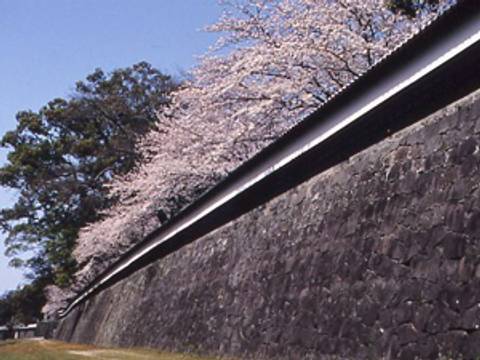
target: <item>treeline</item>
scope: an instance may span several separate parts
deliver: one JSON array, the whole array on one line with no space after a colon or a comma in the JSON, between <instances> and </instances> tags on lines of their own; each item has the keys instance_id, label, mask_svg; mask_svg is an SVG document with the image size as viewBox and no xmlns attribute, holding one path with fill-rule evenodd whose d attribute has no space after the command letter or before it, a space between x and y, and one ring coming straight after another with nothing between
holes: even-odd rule
<instances>
[{"instance_id":1,"label":"treeline","mask_svg":"<svg viewBox=\"0 0 480 360\"><path fill-rule=\"evenodd\" d=\"M42 310L52 315L120 254L176 213L233 169L327 100L333 94L365 71L418 27L451 2L360 0L351 1L309 0L243 0L226 6L224 15L206 30L223 34L215 48L229 50L208 55L193 70L190 78L180 83L144 62L108 73L98 69L77 83L73 95L65 99L54 99L38 111L22 111L17 114L17 128L4 135L1 144L10 149L7 162L0 170L0 185L18 190L17 203L0 211L0 225L7 236L5 242L7 255L11 257L11 265L24 268L32 282L0 298L0 322L31 322L39 317L48 295L48 304ZM25 260L25 253L34 255Z\"/></svg>"},{"instance_id":2,"label":"treeline","mask_svg":"<svg viewBox=\"0 0 480 360\"><path fill-rule=\"evenodd\" d=\"M171 92L178 87L178 83L146 62L142 62L125 69L118 69L107 75L98 68L84 80L77 83L73 95L66 99L56 98L36 112L23 110L16 115L17 127L3 136L1 145L10 149L7 159L7 164L0 168L0 185L18 190L18 197L14 206L0 210L0 226L7 235L5 240L6 254L11 257L10 266L25 268L32 283L5 295L2 300L1 313L10 314L17 321L23 322L41 317L41 308L45 302L44 289L47 284L55 284L61 287L68 287L78 266L72 254L80 228L99 219L101 211L114 203L115 199L107 197L107 189L104 185L115 176L130 171L142 155L135 152L134 144L140 136L145 135L155 124L156 112L169 105ZM32 257L25 259L25 253L34 253ZM3 315L0 321L5 321L7 315Z\"/></svg>"}]
</instances>

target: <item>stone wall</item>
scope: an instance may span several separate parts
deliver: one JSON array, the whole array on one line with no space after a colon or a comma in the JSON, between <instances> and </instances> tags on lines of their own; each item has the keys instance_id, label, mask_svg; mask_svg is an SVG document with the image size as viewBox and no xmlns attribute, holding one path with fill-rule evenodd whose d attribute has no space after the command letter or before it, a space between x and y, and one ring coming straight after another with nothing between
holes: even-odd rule
<instances>
[{"instance_id":1,"label":"stone wall","mask_svg":"<svg viewBox=\"0 0 480 360\"><path fill-rule=\"evenodd\" d=\"M480 93L476 93L354 156L350 160L319 175L232 222L139 271L95 296L69 314L60 324L56 337L69 341L122 346L142 346L261 359L323 359L438 358L440 354L471 359L480 355Z\"/></svg>"}]
</instances>

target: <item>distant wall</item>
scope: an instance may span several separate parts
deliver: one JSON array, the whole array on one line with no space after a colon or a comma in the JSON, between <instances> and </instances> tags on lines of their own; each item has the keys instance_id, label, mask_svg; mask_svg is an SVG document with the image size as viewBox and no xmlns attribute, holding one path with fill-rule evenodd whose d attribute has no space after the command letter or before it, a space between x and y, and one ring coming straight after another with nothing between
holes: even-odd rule
<instances>
[{"instance_id":1,"label":"distant wall","mask_svg":"<svg viewBox=\"0 0 480 360\"><path fill-rule=\"evenodd\" d=\"M336 358L377 359L382 356L401 359L436 358L442 353L471 359L480 354L480 94L476 93L370 148L202 238L163 258L98 294L76 309L60 322L56 336L62 340L108 345L156 347L184 351L273 359L325 359Z\"/></svg>"},{"instance_id":2,"label":"distant wall","mask_svg":"<svg viewBox=\"0 0 480 360\"><path fill-rule=\"evenodd\" d=\"M58 324L54 321L39 321L41 322L37 322L37 326L35 330L35 337L42 337L46 339L49 339L53 337L53 334L55 329Z\"/></svg>"},{"instance_id":3,"label":"distant wall","mask_svg":"<svg viewBox=\"0 0 480 360\"><path fill-rule=\"evenodd\" d=\"M17 339L24 339L31 338L35 337L35 329L24 329L20 330L15 330L14 338Z\"/></svg>"},{"instance_id":4,"label":"distant wall","mask_svg":"<svg viewBox=\"0 0 480 360\"><path fill-rule=\"evenodd\" d=\"M0 341L3 341L8 339L14 336L8 331L10 330L4 329L0 329Z\"/></svg>"}]
</instances>

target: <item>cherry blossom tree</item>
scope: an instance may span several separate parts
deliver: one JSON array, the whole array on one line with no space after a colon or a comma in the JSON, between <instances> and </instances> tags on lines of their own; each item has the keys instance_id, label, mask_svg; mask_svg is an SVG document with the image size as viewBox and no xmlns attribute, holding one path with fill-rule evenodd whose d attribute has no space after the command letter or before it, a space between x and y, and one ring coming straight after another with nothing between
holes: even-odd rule
<instances>
[{"instance_id":1,"label":"cherry blossom tree","mask_svg":"<svg viewBox=\"0 0 480 360\"><path fill-rule=\"evenodd\" d=\"M137 144L145 159L132 173L114 179L110 186L110 197L117 199L116 205L104 212L102 219L81 230L74 255L80 267L72 294L79 291L127 249L170 218L245 160L274 140L329 99L407 39L432 18L436 13L429 13L415 19L390 11L383 0L223 0L224 12L220 19L206 30L222 35L215 45L193 70L190 78L173 96L173 102L169 109L159 114L156 128ZM51 303L61 304L64 299L53 299ZM49 305L49 312L57 307Z\"/></svg>"},{"instance_id":2,"label":"cherry blossom tree","mask_svg":"<svg viewBox=\"0 0 480 360\"><path fill-rule=\"evenodd\" d=\"M68 300L76 294L69 289L63 289L55 285L48 285L44 290L47 302L42 309L42 313L49 317L55 317L59 309L65 308L68 304Z\"/></svg>"}]
</instances>

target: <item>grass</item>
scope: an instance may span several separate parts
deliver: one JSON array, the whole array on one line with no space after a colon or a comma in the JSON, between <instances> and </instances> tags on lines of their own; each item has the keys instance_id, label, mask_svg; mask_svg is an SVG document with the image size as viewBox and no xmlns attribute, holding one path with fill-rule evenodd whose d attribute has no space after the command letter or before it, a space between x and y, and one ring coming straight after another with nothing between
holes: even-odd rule
<instances>
[{"instance_id":1,"label":"grass","mask_svg":"<svg viewBox=\"0 0 480 360\"><path fill-rule=\"evenodd\" d=\"M73 344L47 340L23 340L21 341L10 341L0 342L0 359L3 360L138 360L214 360L214 358L208 358L191 355L160 352L152 350L140 349L102 348L87 345Z\"/></svg>"}]
</instances>

